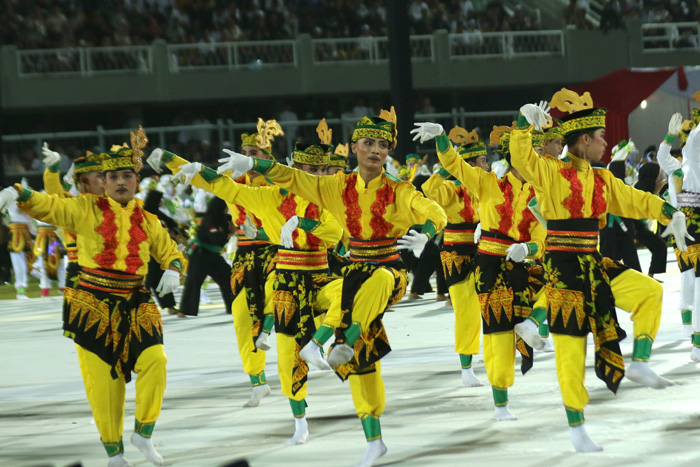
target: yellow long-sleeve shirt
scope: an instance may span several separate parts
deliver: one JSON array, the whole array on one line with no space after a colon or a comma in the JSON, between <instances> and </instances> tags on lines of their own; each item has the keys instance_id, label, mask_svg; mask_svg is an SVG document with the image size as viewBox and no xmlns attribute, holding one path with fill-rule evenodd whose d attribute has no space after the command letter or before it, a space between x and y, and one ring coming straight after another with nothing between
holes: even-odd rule
<instances>
[{"instance_id":1,"label":"yellow long-sleeve shirt","mask_svg":"<svg viewBox=\"0 0 700 467\"><path fill-rule=\"evenodd\" d=\"M548 220L577 219L598 219L601 227L605 224L606 213L624 217L656 219L664 225L668 223L675 208L655 195L635 189L613 176L609 169L593 169L589 162L569 153L564 159L544 158L538 155L532 148L530 129L516 129L511 133L510 146L511 160L513 165L528 182L534 187L543 216Z\"/></svg>"},{"instance_id":2,"label":"yellow long-sleeve shirt","mask_svg":"<svg viewBox=\"0 0 700 467\"><path fill-rule=\"evenodd\" d=\"M167 269L174 261L179 261L184 270L186 262L182 254L157 217L145 211L134 199L124 207L110 198L92 195L86 195L75 198L61 198L24 189L18 200L18 207L31 216L44 222L60 227L77 234L78 262L82 267L121 271L135 275L147 275L149 258L153 256L160 264L163 269Z\"/></svg>"},{"instance_id":3,"label":"yellow long-sleeve shirt","mask_svg":"<svg viewBox=\"0 0 700 467\"><path fill-rule=\"evenodd\" d=\"M47 194L52 195L56 195L61 198L65 197L66 192L60 178L60 172L56 169L55 171L48 167L44 171L43 177L44 189ZM58 229L57 233L58 237L62 240L66 249L68 260L72 262L77 260L77 248L76 244L77 240L76 235L63 229Z\"/></svg>"},{"instance_id":4,"label":"yellow long-sleeve shirt","mask_svg":"<svg viewBox=\"0 0 700 467\"><path fill-rule=\"evenodd\" d=\"M240 206L260 219L265 227L265 231L271 243L280 244L280 230L288 220L295 215L307 220L307 223L302 220L293 237L295 249L323 251L334 246L340 239L342 235L342 228L334 216L327 210L320 208L316 205L277 186L250 187L234 181L228 176L218 176L211 181L212 175L206 178L198 174L192 179L192 185L212 193L226 202L231 207ZM204 169L206 171L216 175L211 169ZM309 231L303 230L308 227Z\"/></svg>"},{"instance_id":5,"label":"yellow long-sleeve shirt","mask_svg":"<svg viewBox=\"0 0 700 467\"><path fill-rule=\"evenodd\" d=\"M430 199L438 203L445 211L447 218L447 222L451 224L468 223L477 223L480 221L479 212L479 203L477 198L473 195L471 195L464 185L458 181L448 180L439 172L430 177L421 187L425 196Z\"/></svg>"},{"instance_id":6,"label":"yellow long-sleeve shirt","mask_svg":"<svg viewBox=\"0 0 700 467\"><path fill-rule=\"evenodd\" d=\"M541 256L544 249L544 243L546 236L546 231L528 208L527 204L535 195L534 189L528 183L523 183L510 172L500 180L494 173L471 166L458 155L448 140L446 134L442 134L436 138L437 154L445 169L458 179L465 187L479 202L479 213L483 230L508 236L517 242L522 242L537 245L535 257ZM530 247L531 252L535 249Z\"/></svg>"},{"instance_id":7,"label":"yellow long-sleeve shirt","mask_svg":"<svg viewBox=\"0 0 700 467\"><path fill-rule=\"evenodd\" d=\"M444 210L436 203L426 198L409 183L402 182L383 173L366 184L357 171L349 175L339 172L332 176L316 176L271 161L256 159L255 170L260 172L276 184L330 211L353 239L372 240L399 237L407 233L410 227L417 224L424 224L424 232L431 236L445 227L447 219Z\"/></svg>"}]
</instances>

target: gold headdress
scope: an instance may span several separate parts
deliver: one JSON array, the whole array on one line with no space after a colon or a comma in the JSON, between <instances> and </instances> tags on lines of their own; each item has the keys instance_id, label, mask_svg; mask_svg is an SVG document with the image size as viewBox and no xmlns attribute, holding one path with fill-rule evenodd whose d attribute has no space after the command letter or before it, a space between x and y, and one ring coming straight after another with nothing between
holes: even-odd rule
<instances>
[{"instance_id":1,"label":"gold headdress","mask_svg":"<svg viewBox=\"0 0 700 467\"><path fill-rule=\"evenodd\" d=\"M106 172L111 171L127 169L131 169L138 174L143 166L142 158L143 156L143 148L148 144L148 139L141 125L136 132L130 132L131 138L132 149L125 143L122 145L113 145L110 149L109 154L103 153L99 155L103 158L102 165L102 170Z\"/></svg>"},{"instance_id":2,"label":"gold headdress","mask_svg":"<svg viewBox=\"0 0 700 467\"><path fill-rule=\"evenodd\" d=\"M347 158L349 153L349 146L346 142L346 144L338 144L335 148L333 152L330 156L329 167L338 167L345 168L347 164L348 160Z\"/></svg>"},{"instance_id":3,"label":"gold headdress","mask_svg":"<svg viewBox=\"0 0 700 467\"><path fill-rule=\"evenodd\" d=\"M509 151L510 136L513 126L515 126L515 122L513 122L512 126L496 126L494 125L489 137L491 145L500 145L505 153Z\"/></svg>"},{"instance_id":4,"label":"gold headdress","mask_svg":"<svg viewBox=\"0 0 700 467\"><path fill-rule=\"evenodd\" d=\"M241 135L242 146L251 146L259 148L267 154L271 156L272 142L275 136L284 135L281 127L275 119L266 121L259 117L257 125L257 133L245 134L245 133Z\"/></svg>"},{"instance_id":5,"label":"gold headdress","mask_svg":"<svg viewBox=\"0 0 700 467\"><path fill-rule=\"evenodd\" d=\"M559 126L562 137L565 138L575 132L599 128L605 128L605 117L607 110L603 108L594 108L592 99L589 92L585 92L581 97L576 92L563 88L554 94L549 104L551 108L556 108L563 112L568 112L570 115L563 117Z\"/></svg>"},{"instance_id":6,"label":"gold headdress","mask_svg":"<svg viewBox=\"0 0 700 467\"><path fill-rule=\"evenodd\" d=\"M450 130L448 137L452 142L459 145L457 152L466 160L487 155L487 149L485 143L479 140L477 131L475 129L470 132L461 127L457 126Z\"/></svg>"}]
</instances>

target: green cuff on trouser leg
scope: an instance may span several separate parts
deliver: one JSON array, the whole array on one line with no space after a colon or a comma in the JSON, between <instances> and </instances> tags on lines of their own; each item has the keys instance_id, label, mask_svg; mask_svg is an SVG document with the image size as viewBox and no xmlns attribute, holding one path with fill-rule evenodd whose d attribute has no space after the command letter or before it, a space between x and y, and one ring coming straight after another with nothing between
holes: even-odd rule
<instances>
[{"instance_id":1,"label":"green cuff on trouser leg","mask_svg":"<svg viewBox=\"0 0 700 467\"><path fill-rule=\"evenodd\" d=\"M650 357L652 347L653 339L648 334L643 334L635 338L633 346L633 353L632 357L633 361L648 361Z\"/></svg>"},{"instance_id":2,"label":"green cuff on trouser leg","mask_svg":"<svg viewBox=\"0 0 700 467\"><path fill-rule=\"evenodd\" d=\"M380 424L379 417L374 416L370 415L361 416L361 420L363 428L367 441L373 441L371 440L381 439L381 428Z\"/></svg>"},{"instance_id":3,"label":"green cuff on trouser leg","mask_svg":"<svg viewBox=\"0 0 700 467\"><path fill-rule=\"evenodd\" d=\"M565 407L567 417L569 426L572 427L578 426L583 424L585 420L584 417L583 410L577 410L569 407Z\"/></svg>"},{"instance_id":4,"label":"green cuff on trouser leg","mask_svg":"<svg viewBox=\"0 0 700 467\"><path fill-rule=\"evenodd\" d=\"M459 354L462 369L470 369L472 366L472 355Z\"/></svg>"},{"instance_id":5,"label":"green cuff on trouser leg","mask_svg":"<svg viewBox=\"0 0 700 467\"><path fill-rule=\"evenodd\" d=\"M274 325L274 316L272 315L266 315L263 322L262 331L268 334L270 334L272 329Z\"/></svg>"},{"instance_id":6,"label":"green cuff on trouser leg","mask_svg":"<svg viewBox=\"0 0 700 467\"><path fill-rule=\"evenodd\" d=\"M493 397L494 401L494 405L497 407L505 407L508 403L508 395L507 388L501 388L492 386Z\"/></svg>"},{"instance_id":7,"label":"green cuff on trouser leg","mask_svg":"<svg viewBox=\"0 0 700 467\"><path fill-rule=\"evenodd\" d=\"M108 457L113 457L119 454L125 453L124 452L123 442L120 438L120 441L116 442L106 442L102 441L104 447L107 453Z\"/></svg>"},{"instance_id":8,"label":"green cuff on trouser leg","mask_svg":"<svg viewBox=\"0 0 700 467\"><path fill-rule=\"evenodd\" d=\"M332 326L328 325L324 323L314 334L311 339L320 347L323 348L323 346L330 338L334 333L336 329Z\"/></svg>"},{"instance_id":9,"label":"green cuff on trouser leg","mask_svg":"<svg viewBox=\"0 0 700 467\"><path fill-rule=\"evenodd\" d=\"M681 311L682 319L682 324L685 325L691 325L692 323L692 310L683 310Z\"/></svg>"},{"instance_id":10,"label":"green cuff on trouser leg","mask_svg":"<svg viewBox=\"0 0 700 467\"><path fill-rule=\"evenodd\" d=\"M154 429L155 422L149 423L143 423L135 420L134 432L146 438L150 438Z\"/></svg>"},{"instance_id":11,"label":"green cuff on trouser leg","mask_svg":"<svg viewBox=\"0 0 700 467\"><path fill-rule=\"evenodd\" d=\"M264 371L257 375L249 375L253 387L266 384L266 380L265 373Z\"/></svg>"},{"instance_id":12,"label":"green cuff on trouser leg","mask_svg":"<svg viewBox=\"0 0 700 467\"><path fill-rule=\"evenodd\" d=\"M545 308L538 307L533 309L528 318L534 322L537 326L541 326L545 321L547 317L547 313Z\"/></svg>"},{"instance_id":13,"label":"green cuff on trouser leg","mask_svg":"<svg viewBox=\"0 0 700 467\"><path fill-rule=\"evenodd\" d=\"M361 331L360 327L359 322L354 321L348 329L344 332L345 338L345 343L352 348L354 344L361 335Z\"/></svg>"},{"instance_id":14,"label":"green cuff on trouser leg","mask_svg":"<svg viewBox=\"0 0 700 467\"><path fill-rule=\"evenodd\" d=\"M300 418L305 417L305 410L308 405L304 399L298 401L291 399L289 399L290 404L293 414L295 418Z\"/></svg>"},{"instance_id":15,"label":"green cuff on trouser leg","mask_svg":"<svg viewBox=\"0 0 700 467\"><path fill-rule=\"evenodd\" d=\"M700 347L700 333L694 333L692 336L692 340L693 346L698 347Z\"/></svg>"}]
</instances>

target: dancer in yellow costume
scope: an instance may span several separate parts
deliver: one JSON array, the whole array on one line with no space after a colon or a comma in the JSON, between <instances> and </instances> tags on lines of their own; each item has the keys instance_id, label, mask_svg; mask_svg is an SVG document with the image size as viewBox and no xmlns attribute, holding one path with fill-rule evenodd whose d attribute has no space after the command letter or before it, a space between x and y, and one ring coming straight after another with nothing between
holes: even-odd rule
<instances>
[{"instance_id":1,"label":"dancer in yellow costume","mask_svg":"<svg viewBox=\"0 0 700 467\"><path fill-rule=\"evenodd\" d=\"M443 247L441 253L441 260L455 314L455 351L459 354L462 370L462 381L466 387L478 387L483 385L474 374L472 366L473 355L479 353L479 340L481 324L478 299L474 291L473 276L468 275L472 269L472 260L478 248L474 240L475 229L480 220L478 199L459 181L452 179L450 173L442 167L421 186L426 197L435 201L445 209L448 222L443 235ZM456 151L470 166L480 168L487 172L490 171L486 158L486 147L483 141L478 141L478 136L475 130L468 133L458 126L449 133L453 142L460 145Z\"/></svg>"},{"instance_id":2,"label":"dancer in yellow costume","mask_svg":"<svg viewBox=\"0 0 700 467\"><path fill-rule=\"evenodd\" d=\"M328 361L342 379L349 379L354 403L368 442L366 454L359 465L369 466L387 451L381 437L379 418L385 408L385 395L379 360L391 350L381 319L387 307L401 299L405 292L407 276L396 247L411 248L418 258L427 241L447 223L444 211L435 203L423 197L411 184L398 181L384 172L383 167L388 154L396 145L395 113L391 112L383 111L381 117L363 117L356 126L352 136L352 150L357 155L359 170L348 175L340 172L333 176L318 177L263 159L251 159L235 154L223 160L219 172L231 170L238 174L254 169L282 187L304 198L313 200L336 216L344 229L350 233L349 247L352 263L343 269L342 323L336 329L336 344L331 348ZM322 346L335 331L327 319L307 346ZM399 240L415 224L423 225L422 233L412 231Z\"/></svg>"},{"instance_id":3,"label":"dancer in yellow costume","mask_svg":"<svg viewBox=\"0 0 700 467\"><path fill-rule=\"evenodd\" d=\"M494 418L499 421L518 420L508 409L508 387L513 385L516 348L522 355L522 374L526 373L532 366L532 346L541 349L545 346L538 333L538 324L529 319L535 298L529 283L529 272L523 260L539 257L544 249L545 230L528 208L528 203L535 195L533 190L516 170L511 170L502 178L467 163L458 155L441 125L433 123L417 123L413 132L422 143L435 137L438 157L446 170L455 176L478 201L482 232L477 253L473 260L473 281L483 322L484 360L494 399ZM505 158L509 163L508 127L497 127L491 134L491 143L500 142ZM469 136L465 130L459 128L451 132L453 140L459 132L463 139L475 139L476 134Z\"/></svg>"},{"instance_id":4,"label":"dancer in yellow costume","mask_svg":"<svg viewBox=\"0 0 700 467\"><path fill-rule=\"evenodd\" d=\"M272 302L275 264L277 255L277 247L266 240L255 238L262 222L240 205L228 204L233 222L237 227L238 248L232 266L231 286L234 299L232 307L232 316L238 348L244 371L249 376L252 386L252 392L250 398L242 407L257 407L262 399L269 395L271 391L265 376L266 351L271 348L268 342L268 337L274 325ZM260 118L257 124L257 133L242 134L241 150L244 155L268 159L272 158L272 142L275 136L283 135L282 129L275 120L264 121ZM190 161L158 148L152 152L147 161L159 173L161 161L165 162L167 168L174 172ZM234 181L251 187L258 187L270 185L258 173L251 171L241 175Z\"/></svg>"},{"instance_id":5,"label":"dancer in yellow costume","mask_svg":"<svg viewBox=\"0 0 700 467\"><path fill-rule=\"evenodd\" d=\"M564 159L542 158L532 149L531 128L540 129L549 118L547 102L523 106L510 142L513 166L535 187L543 216L547 219L547 241L544 261L549 326L554 340L558 378L574 446L578 452L598 451L602 449L590 439L585 429L583 410L589 399L584 383L587 332L594 334L596 375L615 393L623 376L649 387L660 389L673 384L655 373L648 365L652 344L660 322L662 288L656 281L617 262L601 257L597 250L599 222L604 222L606 214L637 218L652 218L669 225L664 234L674 234L680 248L685 249L685 215L659 198L628 186L604 169L593 169L589 161L600 161L605 150L605 109L595 108L588 92L582 96L564 89L553 96L551 105L571 113L562 119L560 129L570 151ZM614 306L631 312L634 325L634 348L631 363L626 371L618 342L626 335L619 327Z\"/></svg>"},{"instance_id":6,"label":"dancer in yellow costume","mask_svg":"<svg viewBox=\"0 0 700 467\"><path fill-rule=\"evenodd\" d=\"M161 465L163 461L150 439L160 411L166 382L166 358L163 348L163 328L160 313L144 283L150 257L155 257L165 271L157 290L161 295L177 288L185 260L157 218L144 211L133 197L139 182L138 172L141 167L141 149L148 140L140 127L135 136L132 132L132 150L126 146L114 146L110 152L103 154L103 169L106 175L106 196L87 195L74 198L61 198L32 191L17 185L0 192L0 211L12 198L17 198L19 207L33 217L77 234L78 258L81 269L77 285L69 301L70 311L69 322L64 324L66 335L75 341L87 395L100 436L110 459L109 467L132 465L124 458L122 435L124 418L125 384L130 381L132 371L138 374L136 381L136 418L132 442L154 465Z\"/></svg>"},{"instance_id":7,"label":"dancer in yellow costume","mask_svg":"<svg viewBox=\"0 0 700 467\"><path fill-rule=\"evenodd\" d=\"M341 239L342 227L330 212L277 186L252 188L234 182L229 176L222 176L198 163L191 163L180 167L176 177L214 194L230 205L239 204L262 221L265 227L264 234L270 241L278 246L273 302L277 340L278 364L282 393L289 399L295 421L295 433L287 442L288 446L306 443L309 432L305 416L306 408L308 364L298 356L301 348L309 342L316 329L315 319L327 311L337 327L340 319L341 279L330 276L326 250ZM327 144L315 144L304 148L297 143L292 158L294 167L309 173L326 169L329 157ZM312 363L323 369L331 370L318 352Z\"/></svg>"}]
</instances>

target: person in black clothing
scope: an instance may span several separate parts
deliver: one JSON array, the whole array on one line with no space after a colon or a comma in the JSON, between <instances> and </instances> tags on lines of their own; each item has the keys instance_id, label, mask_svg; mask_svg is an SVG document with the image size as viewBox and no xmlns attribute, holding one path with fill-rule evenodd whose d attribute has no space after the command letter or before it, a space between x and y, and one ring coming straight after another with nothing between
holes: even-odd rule
<instances>
[{"instance_id":1,"label":"person in black clothing","mask_svg":"<svg viewBox=\"0 0 700 467\"><path fill-rule=\"evenodd\" d=\"M655 274L666 272L667 256L668 247L665 241L647 227L646 223L639 220L635 220L635 236L636 240L650 250L652 257L648 273L649 276L653 278ZM648 162L639 169L638 181L634 187L640 190L658 195L663 188L666 182L661 176L660 166L655 162Z\"/></svg>"},{"instance_id":2,"label":"person in black clothing","mask_svg":"<svg viewBox=\"0 0 700 467\"><path fill-rule=\"evenodd\" d=\"M151 290L154 298L162 309L166 309L169 314L175 314L179 312L175 309L176 303L173 293L169 293L161 297L155 291L160 281L164 271L161 268L159 263L151 256L149 263L145 284L147 289ZM179 228L177 223L172 219L166 215L159 209L162 202L163 193L157 190L151 190L148 193L144 202L144 209L151 214L156 215L163 225L168 231L173 239L180 245L176 238Z\"/></svg>"},{"instance_id":3,"label":"person in black clothing","mask_svg":"<svg viewBox=\"0 0 700 467\"><path fill-rule=\"evenodd\" d=\"M635 220L608 214L606 226L600 230L600 251L601 255L615 260L621 261L627 266L641 272L641 268L635 244ZM615 177L624 180L625 176L625 161L610 162L609 169Z\"/></svg>"},{"instance_id":4,"label":"person in black clothing","mask_svg":"<svg viewBox=\"0 0 700 467\"><path fill-rule=\"evenodd\" d=\"M198 314L201 287L206 277L210 276L218 284L226 306L226 312L231 313L233 298L230 281L231 273L231 268L221 255L221 251L234 231L230 215L226 213L227 207L225 202L219 198L213 198L208 204L207 209L198 228L189 253L189 266L180 305L179 317L194 316Z\"/></svg>"}]
</instances>

